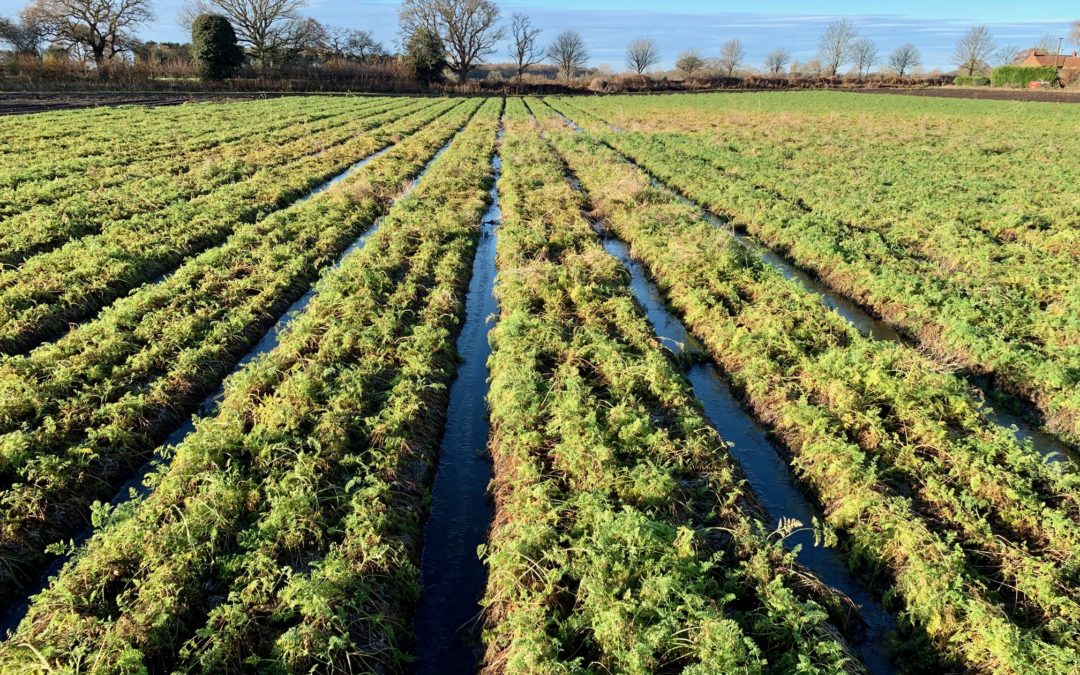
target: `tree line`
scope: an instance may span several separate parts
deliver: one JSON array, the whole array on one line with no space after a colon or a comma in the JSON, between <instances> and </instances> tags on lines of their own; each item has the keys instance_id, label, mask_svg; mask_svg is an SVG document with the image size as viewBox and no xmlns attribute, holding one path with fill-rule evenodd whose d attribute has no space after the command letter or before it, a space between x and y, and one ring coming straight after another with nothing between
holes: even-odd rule
<instances>
[{"instance_id":1,"label":"tree line","mask_svg":"<svg viewBox=\"0 0 1080 675\"><path fill-rule=\"evenodd\" d=\"M405 65L418 82L431 84L442 81L447 72L460 85L506 41L508 59L519 82L536 64L549 63L564 80L571 80L589 67L589 49L580 32L565 29L547 42L528 16L515 12L505 24L499 6L491 0L403 0L399 13L403 50L393 55L367 31L327 25L303 14L308 0L191 0L181 13L181 22L193 31L190 44L144 43L136 39L135 31L152 20L151 0L32 0L15 19L0 18L0 42L22 57L51 56L76 60L101 68L138 59L191 59L205 77L220 78L235 75L242 62L263 71L301 60L320 62L335 60L360 63L393 57ZM860 36L855 22L841 18L827 25L820 37L816 57L801 64L788 49L779 48L768 53L759 71L771 76L792 75L836 78L848 66L851 74L863 79L882 66L890 73L905 78L924 65L918 47L906 43L885 56L871 39ZM998 46L986 26L975 26L957 42L952 61L960 73L973 74L987 68L1016 61L1021 49L1012 45ZM688 49L678 55L674 67L689 82L706 73L731 78L748 69L747 50L739 38L726 41L715 56L708 57L700 49ZM625 64L628 72L642 76L658 67L663 57L655 39L637 36L626 47ZM1058 39L1046 35L1035 48L1052 53ZM1072 25L1070 40L1080 46L1080 23Z\"/></svg>"}]
</instances>

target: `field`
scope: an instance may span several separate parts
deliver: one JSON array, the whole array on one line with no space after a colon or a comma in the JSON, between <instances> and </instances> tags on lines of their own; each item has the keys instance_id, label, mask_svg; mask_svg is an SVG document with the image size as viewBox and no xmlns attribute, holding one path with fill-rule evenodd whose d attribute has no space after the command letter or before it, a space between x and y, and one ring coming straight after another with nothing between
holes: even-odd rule
<instances>
[{"instance_id":1,"label":"field","mask_svg":"<svg viewBox=\"0 0 1080 675\"><path fill-rule=\"evenodd\" d=\"M0 673L268 672L701 673L1080 672L1080 108L1061 104L794 92L610 97L497 98L311 97L62 111L0 118L0 602L3 613Z\"/></svg>"}]
</instances>

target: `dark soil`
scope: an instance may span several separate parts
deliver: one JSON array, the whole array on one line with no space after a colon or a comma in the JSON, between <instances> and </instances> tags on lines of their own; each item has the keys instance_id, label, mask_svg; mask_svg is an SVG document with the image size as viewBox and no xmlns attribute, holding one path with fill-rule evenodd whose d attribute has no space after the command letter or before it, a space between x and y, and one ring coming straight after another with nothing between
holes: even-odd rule
<instances>
[{"instance_id":1,"label":"dark soil","mask_svg":"<svg viewBox=\"0 0 1080 675\"><path fill-rule=\"evenodd\" d=\"M935 87L933 88L907 89L899 88L867 88L850 90L866 93L891 94L953 98L1068 103L1080 103L1080 90L1044 89L1036 90L962 87Z\"/></svg>"}]
</instances>

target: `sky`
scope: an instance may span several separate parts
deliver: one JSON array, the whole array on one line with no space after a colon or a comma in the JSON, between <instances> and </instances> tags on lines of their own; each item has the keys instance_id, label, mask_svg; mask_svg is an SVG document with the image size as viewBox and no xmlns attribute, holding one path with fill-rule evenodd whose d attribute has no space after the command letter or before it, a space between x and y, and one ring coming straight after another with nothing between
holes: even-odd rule
<instances>
[{"instance_id":1,"label":"sky","mask_svg":"<svg viewBox=\"0 0 1080 675\"><path fill-rule=\"evenodd\" d=\"M549 40L562 30L572 27L582 34L589 49L591 65L623 70L626 44L638 36L655 38L662 55L661 67L670 68L682 50L697 48L707 57L716 56L725 40L740 38L747 50L747 66L760 67L767 53L779 46L789 49L798 61L813 59L822 28L837 17L848 17L856 23L861 35L875 41L883 57L902 44L910 41L920 49L926 69L952 69L951 56L956 40L973 25L987 24L999 45L1030 46L1047 33L1067 38L1070 23L1080 18L1080 3L1075 0L972 0L883 2L773 0L765 4L700 0L649 2L643 0L496 0L507 23L512 12L527 13L544 32L542 40ZM305 13L327 24L368 30L389 47L396 46L398 2L351 0L309 0ZM187 42L187 36L177 22L177 13L185 0L152 0L156 21L138 31L144 40ZM15 15L27 0L0 0L0 16ZM487 59L492 62L507 61L504 45Z\"/></svg>"}]
</instances>

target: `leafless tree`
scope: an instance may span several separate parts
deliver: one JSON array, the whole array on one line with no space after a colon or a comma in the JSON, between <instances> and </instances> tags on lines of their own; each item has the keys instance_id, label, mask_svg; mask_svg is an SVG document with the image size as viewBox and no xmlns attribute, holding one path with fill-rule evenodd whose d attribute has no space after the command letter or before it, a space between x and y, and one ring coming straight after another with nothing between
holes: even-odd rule
<instances>
[{"instance_id":1,"label":"leafless tree","mask_svg":"<svg viewBox=\"0 0 1080 675\"><path fill-rule=\"evenodd\" d=\"M22 11L23 22L38 26L46 36L61 48L82 51L90 56L97 65L101 66L118 55L131 50L136 43L133 33L134 29L153 19L149 0L35 0Z\"/></svg>"},{"instance_id":2,"label":"leafless tree","mask_svg":"<svg viewBox=\"0 0 1080 675\"><path fill-rule=\"evenodd\" d=\"M766 57L764 65L767 72L775 76L780 75L791 62L791 53L787 50L782 48L778 48L769 53Z\"/></svg>"},{"instance_id":3,"label":"leafless tree","mask_svg":"<svg viewBox=\"0 0 1080 675\"><path fill-rule=\"evenodd\" d=\"M330 55L328 28L313 18L304 18L290 24L286 33L286 40L277 56L286 60L292 59L300 56L323 58Z\"/></svg>"},{"instance_id":4,"label":"leafless tree","mask_svg":"<svg viewBox=\"0 0 1080 675\"><path fill-rule=\"evenodd\" d=\"M1009 44L996 49L990 58L993 66L1002 66L1014 64L1024 56L1027 52L1015 44Z\"/></svg>"},{"instance_id":5,"label":"leafless tree","mask_svg":"<svg viewBox=\"0 0 1080 675\"><path fill-rule=\"evenodd\" d=\"M687 81L693 82L694 73L702 69L705 65L705 61L701 58L699 50L693 49L681 53L675 64L676 69L683 73Z\"/></svg>"},{"instance_id":6,"label":"leafless tree","mask_svg":"<svg viewBox=\"0 0 1080 675\"><path fill-rule=\"evenodd\" d=\"M326 54L332 57L362 61L385 53L385 49L368 31L356 30L338 26L323 26L322 47Z\"/></svg>"},{"instance_id":7,"label":"leafless tree","mask_svg":"<svg viewBox=\"0 0 1080 675\"><path fill-rule=\"evenodd\" d=\"M909 74L921 65L921 55L918 49L912 43L907 43L897 48L890 56L889 61L889 65L896 73L901 78Z\"/></svg>"},{"instance_id":8,"label":"leafless tree","mask_svg":"<svg viewBox=\"0 0 1080 675\"><path fill-rule=\"evenodd\" d=\"M497 26L501 10L490 0L405 0L400 11L400 22L405 35L409 36L418 29L424 28L434 31L442 40L447 50L449 69L456 74L459 83L464 83L473 67L482 62L484 57L494 52L497 45L504 36L504 31Z\"/></svg>"},{"instance_id":9,"label":"leafless tree","mask_svg":"<svg viewBox=\"0 0 1080 675\"><path fill-rule=\"evenodd\" d=\"M518 82L521 81L527 69L531 66L541 62L543 58L543 52L538 43L541 30L532 26L530 18L522 14L514 14L512 18L511 35L512 39L509 52L515 66Z\"/></svg>"},{"instance_id":10,"label":"leafless tree","mask_svg":"<svg viewBox=\"0 0 1080 675\"><path fill-rule=\"evenodd\" d=\"M852 56L852 60L856 68L859 77L864 78L868 75L871 69L878 63L879 57L878 49L872 40L865 38L854 41L851 50Z\"/></svg>"},{"instance_id":11,"label":"leafless tree","mask_svg":"<svg viewBox=\"0 0 1080 675\"><path fill-rule=\"evenodd\" d=\"M828 76L836 77L841 67L849 60L853 44L857 38L857 29L851 21L845 18L830 23L826 28L819 42L819 60Z\"/></svg>"},{"instance_id":12,"label":"leafless tree","mask_svg":"<svg viewBox=\"0 0 1080 675\"><path fill-rule=\"evenodd\" d=\"M660 54L655 41L649 38L642 37L636 39L631 42L627 49L626 56L626 64L640 76L649 68L658 64L660 60Z\"/></svg>"},{"instance_id":13,"label":"leafless tree","mask_svg":"<svg viewBox=\"0 0 1080 675\"><path fill-rule=\"evenodd\" d=\"M746 52L744 47L740 40L736 39L732 39L724 43L721 48L720 55L717 60L717 64L722 71L729 77L733 75L735 70L742 63L745 58Z\"/></svg>"},{"instance_id":14,"label":"leafless tree","mask_svg":"<svg viewBox=\"0 0 1080 675\"><path fill-rule=\"evenodd\" d=\"M377 57L383 57L387 55L387 49L382 43L378 42L370 32L362 30L352 30L349 34L346 44L345 52L347 56L361 61Z\"/></svg>"},{"instance_id":15,"label":"leafless tree","mask_svg":"<svg viewBox=\"0 0 1080 675\"><path fill-rule=\"evenodd\" d=\"M985 67L987 61L992 55L995 50L994 41L987 26L983 25L971 28L959 41L954 49L953 62L961 71L966 71L967 76L972 76L976 71Z\"/></svg>"},{"instance_id":16,"label":"leafless tree","mask_svg":"<svg viewBox=\"0 0 1080 675\"><path fill-rule=\"evenodd\" d=\"M573 30L566 30L558 35L546 51L547 58L557 66L564 79L569 80L575 76L578 70L582 69L587 65L588 57L588 51L580 34Z\"/></svg>"},{"instance_id":17,"label":"leafless tree","mask_svg":"<svg viewBox=\"0 0 1080 675\"><path fill-rule=\"evenodd\" d=\"M1080 20L1076 20L1072 25L1070 34L1070 38L1073 44L1080 47Z\"/></svg>"},{"instance_id":18,"label":"leafless tree","mask_svg":"<svg viewBox=\"0 0 1080 675\"><path fill-rule=\"evenodd\" d=\"M233 26L239 43L248 47L253 60L262 65L269 65L284 52L292 50L299 38L310 32L304 27L300 11L307 5L307 0L194 0L181 11L180 22L188 27L198 14L210 13L224 15Z\"/></svg>"},{"instance_id":19,"label":"leafless tree","mask_svg":"<svg viewBox=\"0 0 1080 675\"><path fill-rule=\"evenodd\" d=\"M1052 34L1048 33L1040 38L1033 46L1039 53L1048 54L1056 54L1059 48L1060 42L1058 38Z\"/></svg>"},{"instance_id":20,"label":"leafless tree","mask_svg":"<svg viewBox=\"0 0 1080 675\"><path fill-rule=\"evenodd\" d=\"M32 56L38 56L43 42L47 36L47 27L32 19L22 18L18 21L0 17L0 44L6 44L17 54Z\"/></svg>"}]
</instances>

